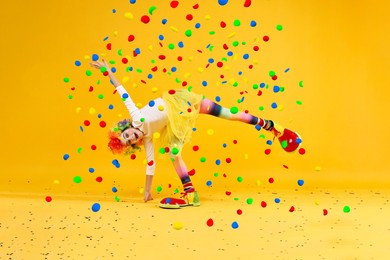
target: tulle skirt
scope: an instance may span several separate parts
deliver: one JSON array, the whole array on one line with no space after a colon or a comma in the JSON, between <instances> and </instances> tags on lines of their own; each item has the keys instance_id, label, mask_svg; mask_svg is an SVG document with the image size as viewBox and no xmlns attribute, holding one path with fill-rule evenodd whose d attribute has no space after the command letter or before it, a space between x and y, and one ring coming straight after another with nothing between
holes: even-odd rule
<instances>
[{"instance_id":1,"label":"tulle skirt","mask_svg":"<svg viewBox=\"0 0 390 260\"><path fill-rule=\"evenodd\" d=\"M162 98L165 102L168 119L167 127L160 133L160 140L162 145L164 146L181 148L185 144L191 141L193 130L195 126L196 120L199 114L200 106L203 96L189 91L186 89L182 89L176 90L174 94L172 90L163 93Z\"/></svg>"}]
</instances>

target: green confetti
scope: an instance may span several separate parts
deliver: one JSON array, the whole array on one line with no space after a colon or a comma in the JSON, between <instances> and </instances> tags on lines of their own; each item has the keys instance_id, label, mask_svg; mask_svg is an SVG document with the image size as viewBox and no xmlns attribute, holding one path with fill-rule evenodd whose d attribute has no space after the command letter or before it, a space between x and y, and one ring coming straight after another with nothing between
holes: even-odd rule
<instances>
[{"instance_id":1,"label":"green confetti","mask_svg":"<svg viewBox=\"0 0 390 260\"><path fill-rule=\"evenodd\" d=\"M239 111L237 107L234 106L230 108L230 112L233 114L237 114L238 112Z\"/></svg>"},{"instance_id":2,"label":"green confetti","mask_svg":"<svg viewBox=\"0 0 390 260\"><path fill-rule=\"evenodd\" d=\"M115 199L118 203L120 200L121 199L117 196L115 196Z\"/></svg>"},{"instance_id":3,"label":"green confetti","mask_svg":"<svg viewBox=\"0 0 390 260\"><path fill-rule=\"evenodd\" d=\"M102 66L101 68L100 66L100 72L104 73L105 72L107 71L106 67Z\"/></svg>"},{"instance_id":4,"label":"green confetti","mask_svg":"<svg viewBox=\"0 0 390 260\"><path fill-rule=\"evenodd\" d=\"M232 46L236 47L240 44L239 43L238 41L234 41L232 44Z\"/></svg>"},{"instance_id":5,"label":"green confetti","mask_svg":"<svg viewBox=\"0 0 390 260\"><path fill-rule=\"evenodd\" d=\"M303 81L300 81L299 84L300 87L303 87Z\"/></svg>"},{"instance_id":6,"label":"green confetti","mask_svg":"<svg viewBox=\"0 0 390 260\"><path fill-rule=\"evenodd\" d=\"M216 171L214 174L214 177L218 177L219 175Z\"/></svg>"},{"instance_id":7,"label":"green confetti","mask_svg":"<svg viewBox=\"0 0 390 260\"><path fill-rule=\"evenodd\" d=\"M171 51L172 50L175 48L175 45L171 43L169 45L168 43L168 47Z\"/></svg>"},{"instance_id":8,"label":"green confetti","mask_svg":"<svg viewBox=\"0 0 390 260\"><path fill-rule=\"evenodd\" d=\"M72 95L68 95L68 99L72 99L74 97Z\"/></svg>"},{"instance_id":9,"label":"green confetti","mask_svg":"<svg viewBox=\"0 0 390 260\"><path fill-rule=\"evenodd\" d=\"M75 176L73 179L74 182L78 184L81 183L82 179L80 176Z\"/></svg>"},{"instance_id":10,"label":"green confetti","mask_svg":"<svg viewBox=\"0 0 390 260\"><path fill-rule=\"evenodd\" d=\"M297 100L296 102L298 105L302 105L302 101Z\"/></svg>"},{"instance_id":11,"label":"green confetti","mask_svg":"<svg viewBox=\"0 0 390 260\"><path fill-rule=\"evenodd\" d=\"M142 73L143 72L142 69L138 68L139 69L136 69L137 74L138 73Z\"/></svg>"},{"instance_id":12,"label":"green confetti","mask_svg":"<svg viewBox=\"0 0 390 260\"><path fill-rule=\"evenodd\" d=\"M283 149L287 147L288 145L288 144L287 140L283 140L281 143L281 145Z\"/></svg>"},{"instance_id":13,"label":"green confetti","mask_svg":"<svg viewBox=\"0 0 390 260\"><path fill-rule=\"evenodd\" d=\"M67 83L71 80L69 78L65 77L64 80L65 83Z\"/></svg>"},{"instance_id":14,"label":"green confetti","mask_svg":"<svg viewBox=\"0 0 390 260\"><path fill-rule=\"evenodd\" d=\"M276 26L276 28L279 32L280 31L283 29L283 26L279 24L279 25Z\"/></svg>"},{"instance_id":15,"label":"green confetti","mask_svg":"<svg viewBox=\"0 0 390 260\"><path fill-rule=\"evenodd\" d=\"M119 56L122 56L122 49L119 49L117 53L118 53Z\"/></svg>"},{"instance_id":16,"label":"green confetti","mask_svg":"<svg viewBox=\"0 0 390 260\"><path fill-rule=\"evenodd\" d=\"M253 84L252 88L255 90L259 88L259 85L257 84Z\"/></svg>"},{"instance_id":17,"label":"green confetti","mask_svg":"<svg viewBox=\"0 0 390 260\"><path fill-rule=\"evenodd\" d=\"M159 149L159 153L161 154L165 154L165 148L163 147Z\"/></svg>"},{"instance_id":18,"label":"green confetti","mask_svg":"<svg viewBox=\"0 0 390 260\"><path fill-rule=\"evenodd\" d=\"M156 6L151 6L148 11L151 16L153 13L157 8Z\"/></svg>"},{"instance_id":19,"label":"green confetti","mask_svg":"<svg viewBox=\"0 0 390 260\"><path fill-rule=\"evenodd\" d=\"M241 183L243 180L243 179L240 175L238 178L237 176L237 181Z\"/></svg>"},{"instance_id":20,"label":"green confetti","mask_svg":"<svg viewBox=\"0 0 390 260\"><path fill-rule=\"evenodd\" d=\"M233 24L235 26L240 26L241 23L240 20L235 20Z\"/></svg>"},{"instance_id":21,"label":"green confetti","mask_svg":"<svg viewBox=\"0 0 390 260\"><path fill-rule=\"evenodd\" d=\"M192 35L192 31L189 29L185 31L185 35L188 37L191 37Z\"/></svg>"},{"instance_id":22,"label":"green confetti","mask_svg":"<svg viewBox=\"0 0 390 260\"><path fill-rule=\"evenodd\" d=\"M104 97L104 95L103 94L99 94L98 97L99 99L103 99Z\"/></svg>"},{"instance_id":23,"label":"green confetti","mask_svg":"<svg viewBox=\"0 0 390 260\"><path fill-rule=\"evenodd\" d=\"M201 163L206 162L206 158L205 157L202 157L200 158L200 162L203 162Z\"/></svg>"},{"instance_id":24,"label":"green confetti","mask_svg":"<svg viewBox=\"0 0 390 260\"><path fill-rule=\"evenodd\" d=\"M82 150L81 146L80 148L78 148L77 152L80 154Z\"/></svg>"},{"instance_id":25,"label":"green confetti","mask_svg":"<svg viewBox=\"0 0 390 260\"><path fill-rule=\"evenodd\" d=\"M215 31L211 31L210 30L209 35L214 35L215 33Z\"/></svg>"},{"instance_id":26,"label":"green confetti","mask_svg":"<svg viewBox=\"0 0 390 260\"><path fill-rule=\"evenodd\" d=\"M269 76L272 77L276 75L276 73L275 72L271 70L270 72L269 70Z\"/></svg>"},{"instance_id":27,"label":"green confetti","mask_svg":"<svg viewBox=\"0 0 390 260\"><path fill-rule=\"evenodd\" d=\"M246 201L248 205L251 205L253 203L253 199L252 198L248 198Z\"/></svg>"},{"instance_id":28,"label":"green confetti","mask_svg":"<svg viewBox=\"0 0 390 260\"><path fill-rule=\"evenodd\" d=\"M161 192L162 191L162 187L160 186L159 185L156 189L157 192Z\"/></svg>"},{"instance_id":29,"label":"green confetti","mask_svg":"<svg viewBox=\"0 0 390 260\"><path fill-rule=\"evenodd\" d=\"M348 206L344 206L343 211L345 213L349 213L350 211L350 207Z\"/></svg>"},{"instance_id":30,"label":"green confetti","mask_svg":"<svg viewBox=\"0 0 390 260\"><path fill-rule=\"evenodd\" d=\"M179 149L175 147L172 149L172 154L175 155L177 155L179 153Z\"/></svg>"},{"instance_id":31,"label":"green confetti","mask_svg":"<svg viewBox=\"0 0 390 260\"><path fill-rule=\"evenodd\" d=\"M264 109L264 106L260 106L259 109L261 111L265 110Z\"/></svg>"}]
</instances>

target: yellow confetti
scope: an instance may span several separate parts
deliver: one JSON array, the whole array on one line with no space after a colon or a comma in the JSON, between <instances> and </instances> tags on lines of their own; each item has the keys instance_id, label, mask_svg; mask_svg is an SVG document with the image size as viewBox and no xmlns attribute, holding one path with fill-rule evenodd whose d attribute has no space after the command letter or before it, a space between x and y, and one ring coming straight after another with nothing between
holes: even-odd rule
<instances>
[{"instance_id":1,"label":"yellow confetti","mask_svg":"<svg viewBox=\"0 0 390 260\"><path fill-rule=\"evenodd\" d=\"M319 200L317 198L315 201L315 205L319 205Z\"/></svg>"},{"instance_id":2,"label":"yellow confetti","mask_svg":"<svg viewBox=\"0 0 390 260\"><path fill-rule=\"evenodd\" d=\"M149 51L153 51L153 45L149 45L148 48Z\"/></svg>"},{"instance_id":3,"label":"yellow confetti","mask_svg":"<svg viewBox=\"0 0 390 260\"><path fill-rule=\"evenodd\" d=\"M257 180L256 183L257 186L261 186L261 184L262 184L260 180Z\"/></svg>"},{"instance_id":4,"label":"yellow confetti","mask_svg":"<svg viewBox=\"0 0 390 260\"><path fill-rule=\"evenodd\" d=\"M126 77L123 77L122 82L125 83L129 81L129 77L128 76L124 76Z\"/></svg>"},{"instance_id":5,"label":"yellow confetti","mask_svg":"<svg viewBox=\"0 0 390 260\"><path fill-rule=\"evenodd\" d=\"M158 88L157 87L153 87L152 90L153 94L154 93L158 92Z\"/></svg>"},{"instance_id":6,"label":"yellow confetti","mask_svg":"<svg viewBox=\"0 0 390 260\"><path fill-rule=\"evenodd\" d=\"M210 15L206 15L205 18L206 20L210 20L211 18L211 16Z\"/></svg>"},{"instance_id":7,"label":"yellow confetti","mask_svg":"<svg viewBox=\"0 0 390 260\"><path fill-rule=\"evenodd\" d=\"M175 32L178 32L178 29L176 27L172 26L170 26L170 29Z\"/></svg>"},{"instance_id":8,"label":"yellow confetti","mask_svg":"<svg viewBox=\"0 0 390 260\"><path fill-rule=\"evenodd\" d=\"M232 38L233 37L236 35L236 32L233 32L229 34L228 37L228 38Z\"/></svg>"},{"instance_id":9,"label":"yellow confetti","mask_svg":"<svg viewBox=\"0 0 390 260\"><path fill-rule=\"evenodd\" d=\"M187 80L191 75L191 73L185 73L184 76Z\"/></svg>"},{"instance_id":10,"label":"yellow confetti","mask_svg":"<svg viewBox=\"0 0 390 260\"><path fill-rule=\"evenodd\" d=\"M204 72L204 68L200 67L198 67L198 72L203 73Z\"/></svg>"},{"instance_id":11,"label":"yellow confetti","mask_svg":"<svg viewBox=\"0 0 390 260\"><path fill-rule=\"evenodd\" d=\"M250 157L249 156L246 152L244 155L244 159L246 160Z\"/></svg>"},{"instance_id":12,"label":"yellow confetti","mask_svg":"<svg viewBox=\"0 0 390 260\"><path fill-rule=\"evenodd\" d=\"M208 135L213 135L214 134L214 130L212 129L208 129L207 132Z\"/></svg>"},{"instance_id":13,"label":"yellow confetti","mask_svg":"<svg viewBox=\"0 0 390 260\"><path fill-rule=\"evenodd\" d=\"M140 194L143 194L144 192L144 188L140 188L139 191Z\"/></svg>"},{"instance_id":14,"label":"yellow confetti","mask_svg":"<svg viewBox=\"0 0 390 260\"><path fill-rule=\"evenodd\" d=\"M85 55L84 58L86 60L90 59L90 56L89 55Z\"/></svg>"},{"instance_id":15,"label":"yellow confetti","mask_svg":"<svg viewBox=\"0 0 390 260\"><path fill-rule=\"evenodd\" d=\"M132 13L128 12L127 11L124 15L126 19L132 20L134 17Z\"/></svg>"},{"instance_id":16,"label":"yellow confetti","mask_svg":"<svg viewBox=\"0 0 390 260\"><path fill-rule=\"evenodd\" d=\"M158 108L159 111L164 111L165 108L163 107L165 106L159 105Z\"/></svg>"},{"instance_id":17,"label":"yellow confetti","mask_svg":"<svg viewBox=\"0 0 390 260\"><path fill-rule=\"evenodd\" d=\"M155 139L159 139L160 137L160 133L159 132L155 132L153 135L154 140Z\"/></svg>"},{"instance_id":18,"label":"yellow confetti","mask_svg":"<svg viewBox=\"0 0 390 260\"><path fill-rule=\"evenodd\" d=\"M78 107L76 109L76 113L79 113L81 109L82 108Z\"/></svg>"},{"instance_id":19,"label":"yellow confetti","mask_svg":"<svg viewBox=\"0 0 390 260\"><path fill-rule=\"evenodd\" d=\"M316 171L318 172L322 170L320 166L316 166L315 168L315 172Z\"/></svg>"},{"instance_id":20,"label":"yellow confetti","mask_svg":"<svg viewBox=\"0 0 390 260\"><path fill-rule=\"evenodd\" d=\"M253 62L255 64L259 64L259 61L256 59L254 59Z\"/></svg>"},{"instance_id":21,"label":"yellow confetti","mask_svg":"<svg viewBox=\"0 0 390 260\"><path fill-rule=\"evenodd\" d=\"M115 31L113 32L114 36L118 36L118 31Z\"/></svg>"},{"instance_id":22,"label":"yellow confetti","mask_svg":"<svg viewBox=\"0 0 390 260\"><path fill-rule=\"evenodd\" d=\"M278 105L278 111L282 111L286 108L285 107L284 105L280 105L279 107Z\"/></svg>"},{"instance_id":23,"label":"yellow confetti","mask_svg":"<svg viewBox=\"0 0 390 260\"><path fill-rule=\"evenodd\" d=\"M191 57L188 57L188 61L193 61L193 56L189 56Z\"/></svg>"},{"instance_id":24,"label":"yellow confetti","mask_svg":"<svg viewBox=\"0 0 390 260\"><path fill-rule=\"evenodd\" d=\"M96 112L96 108L95 110L92 106L89 110L89 114L94 115Z\"/></svg>"},{"instance_id":25,"label":"yellow confetti","mask_svg":"<svg viewBox=\"0 0 390 260\"><path fill-rule=\"evenodd\" d=\"M142 103L138 102L137 104L136 102L136 107L138 108L142 108L143 107Z\"/></svg>"},{"instance_id":26,"label":"yellow confetti","mask_svg":"<svg viewBox=\"0 0 390 260\"><path fill-rule=\"evenodd\" d=\"M59 184L61 182L58 180L54 180L53 183L55 184Z\"/></svg>"}]
</instances>

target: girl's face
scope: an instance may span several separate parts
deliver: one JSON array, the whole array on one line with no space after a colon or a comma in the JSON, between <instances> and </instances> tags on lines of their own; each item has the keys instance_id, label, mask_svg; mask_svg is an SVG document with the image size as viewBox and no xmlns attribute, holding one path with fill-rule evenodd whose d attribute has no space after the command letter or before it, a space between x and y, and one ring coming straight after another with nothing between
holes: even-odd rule
<instances>
[{"instance_id":1,"label":"girl's face","mask_svg":"<svg viewBox=\"0 0 390 260\"><path fill-rule=\"evenodd\" d=\"M142 139L144 135L143 132L136 128L134 128L130 127L121 133L121 139L122 143L127 145L138 144Z\"/></svg>"}]
</instances>

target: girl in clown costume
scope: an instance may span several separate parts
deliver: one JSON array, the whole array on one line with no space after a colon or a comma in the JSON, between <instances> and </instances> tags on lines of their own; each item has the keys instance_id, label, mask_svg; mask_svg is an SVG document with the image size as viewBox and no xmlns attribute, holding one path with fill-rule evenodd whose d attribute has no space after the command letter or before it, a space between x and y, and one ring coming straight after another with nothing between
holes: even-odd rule
<instances>
[{"instance_id":1,"label":"girl in clown costume","mask_svg":"<svg viewBox=\"0 0 390 260\"><path fill-rule=\"evenodd\" d=\"M131 120L127 119L119 122L109 133L109 147L114 154L130 154L139 150L139 146L143 144L147 160L144 198L145 202L152 200L151 188L156 165L154 158L155 145L153 138L153 133L160 133L160 139L162 146L169 155L173 163L174 168L182 182L183 190L181 198L166 198L160 201L160 207L167 208L176 208L186 206L199 206L200 202L198 194L190 178L187 167L181 153L183 146L190 141L198 114L205 114L229 120L237 121L248 124L255 125L258 129L262 128L272 133L281 143L284 150L288 152L293 152L299 147L301 140L298 134L275 123L271 120L263 119L244 112L231 113L230 109L221 106L201 95L191 92L187 89L171 90L163 93L161 97L151 101L148 105L138 109L126 90L112 73L107 62L103 60L91 62L91 66L104 72L113 84L129 112Z\"/></svg>"}]
</instances>

